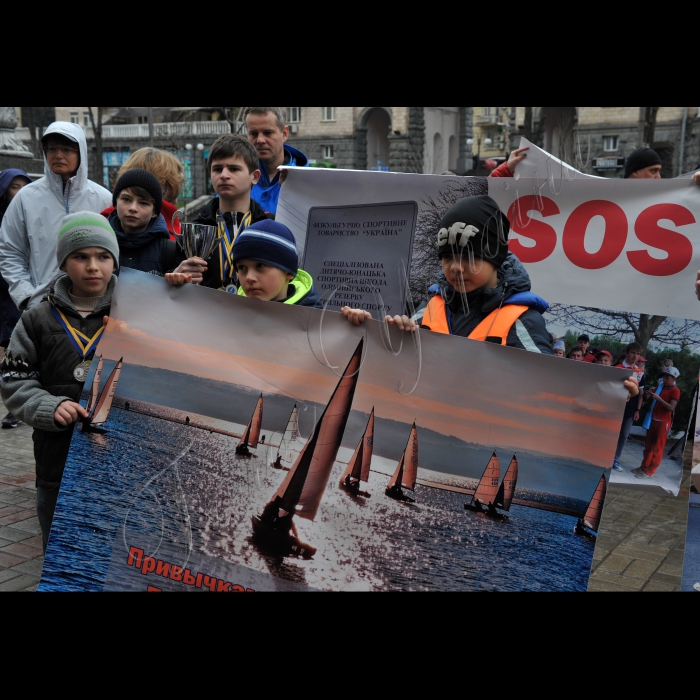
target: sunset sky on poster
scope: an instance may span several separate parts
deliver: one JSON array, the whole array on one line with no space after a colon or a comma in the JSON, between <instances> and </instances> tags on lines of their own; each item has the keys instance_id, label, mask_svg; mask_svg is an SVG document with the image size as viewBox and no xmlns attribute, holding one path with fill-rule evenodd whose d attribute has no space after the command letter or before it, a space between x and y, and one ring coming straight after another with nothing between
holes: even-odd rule
<instances>
[{"instance_id":1,"label":"sunset sky on poster","mask_svg":"<svg viewBox=\"0 0 700 700\"><path fill-rule=\"evenodd\" d=\"M353 408L368 414L373 405L383 418L419 425L472 443L502 445L577 459L608 467L617 438L624 399L619 370L570 362L526 352L421 332L422 369L417 388L409 397L397 391L397 377L404 382L404 393L414 384L416 360L410 344L398 358L388 354L382 345L378 323L372 322L364 329L355 329L338 314L328 312L323 319L324 350L341 371L363 333L367 331L368 347ZM245 386L267 393L277 393L324 404L332 392L338 377L320 362L321 352L314 345L320 312L310 317L310 310L247 300L191 287L180 290L169 289L155 278L138 280L149 287L148 302L129 293L133 286L122 285L112 319L99 349L109 359L124 357L124 362Z\"/></svg>"}]
</instances>

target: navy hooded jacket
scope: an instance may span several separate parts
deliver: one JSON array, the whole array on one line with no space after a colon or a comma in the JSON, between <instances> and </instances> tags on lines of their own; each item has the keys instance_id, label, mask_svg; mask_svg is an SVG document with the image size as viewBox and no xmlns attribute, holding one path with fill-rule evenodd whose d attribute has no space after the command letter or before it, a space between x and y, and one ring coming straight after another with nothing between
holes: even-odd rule
<instances>
[{"instance_id":1,"label":"navy hooded jacket","mask_svg":"<svg viewBox=\"0 0 700 700\"><path fill-rule=\"evenodd\" d=\"M122 229L121 223L115 210L110 215L108 220L115 232L118 241L120 252L120 267L126 267L161 276L178 265L185 259L178 246L170 240L170 234L164 217L160 214L145 231L137 233L125 233Z\"/></svg>"}]
</instances>

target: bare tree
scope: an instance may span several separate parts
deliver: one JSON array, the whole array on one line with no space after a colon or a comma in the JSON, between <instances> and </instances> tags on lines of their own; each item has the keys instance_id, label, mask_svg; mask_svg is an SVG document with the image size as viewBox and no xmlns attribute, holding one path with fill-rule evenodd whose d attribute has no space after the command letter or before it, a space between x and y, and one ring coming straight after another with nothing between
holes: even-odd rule
<instances>
[{"instance_id":1,"label":"bare tree","mask_svg":"<svg viewBox=\"0 0 700 700\"><path fill-rule=\"evenodd\" d=\"M238 134L243 133L244 129L243 115L246 107L222 107L223 112L226 119L229 123L231 128L231 133Z\"/></svg>"},{"instance_id":2,"label":"bare tree","mask_svg":"<svg viewBox=\"0 0 700 700\"><path fill-rule=\"evenodd\" d=\"M640 115L638 129L637 147L651 147L654 137L657 115L659 107L640 107Z\"/></svg>"},{"instance_id":3,"label":"bare tree","mask_svg":"<svg viewBox=\"0 0 700 700\"><path fill-rule=\"evenodd\" d=\"M540 107L538 117L535 123L533 124L531 141L536 145L542 148L544 147L544 140L549 108L547 107Z\"/></svg>"},{"instance_id":4,"label":"bare tree","mask_svg":"<svg viewBox=\"0 0 700 700\"><path fill-rule=\"evenodd\" d=\"M450 207L465 197L487 194L487 183L485 178L466 178L456 177L448 182L436 198L428 197L422 201L417 220L413 246L410 281L410 292L414 305L418 305L426 296L428 287L437 281L442 269L438 255L437 235L440 222Z\"/></svg>"},{"instance_id":5,"label":"bare tree","mask_svg":"<svg viewBox=\"0 0 700 700\"><path fill-rule=\"evenodd\" d=\"M55 120L55 107L21 107L22 119L23 126L29 129L31 140L30 150L33 152L35 157L40 159L43 157L41 145L41 138L46 127Z\"/></svg>"},{"instance_id":6,"label":"bare tree","mask_svg":"<svg viewBox=\"0 0 700 700\"><path fill-rule=\"evenodd\" d=\"M525 107L524 123L523 128L524 126L523 136L528 140L532 142L533 140L533 107Z\"/></svg>"},{"instance_id":7,"label":"bare tree","mask_svg":"<svg viewBox=\"0 0 700 700\"><path fill-rule=\"evenodd\" d=\"M94 174L93 177L98 179L95 181L101 182L101 175L103 167L103 153L102 134L104 107L87 107L90 119L91 126L93 130L94 146L95 150L94 161L91 170ZM97 118L96 118L93 110L97 110Z\"/></svg>"},{"instance_id":8,"label":"bare tree","mask_svg":"<svg viewBox=\"0 0 700 700\"><path fill-rule=\"evenodd\" d=\"M588 334L622 341L631 337L642 346L642 354L646 354L649 344L653 341L665 347L678 346L681 350L695 344L700 340L700 322L654 315L620 312L596 308L553 304L547 313L560 325L569 327Z\"/></svg>"}]
</instances>

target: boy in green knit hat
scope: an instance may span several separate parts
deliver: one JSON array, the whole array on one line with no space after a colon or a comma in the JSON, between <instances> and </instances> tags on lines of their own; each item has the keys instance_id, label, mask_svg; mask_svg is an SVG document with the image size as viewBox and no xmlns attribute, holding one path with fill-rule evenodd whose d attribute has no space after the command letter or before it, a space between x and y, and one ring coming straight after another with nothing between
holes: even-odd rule
<instances>
[{"instance_id":1,"label":"boy in green knit hat","mask_svg":"<svg viewBox=\"0 0 700 700\"><path fill-rule=\"evenodd\" d=\"M0 369L0 390L4 404L18 418L34 428L33 442L36 463L37 511L45 551L75 422L88 414L79 404L80 395L109 311L118 268L119 246L113 229L101 215L90 212L79 212L65 216L60 227L57 246L57 261L62 274L52 285L47 297L23 314L13 333Z\"/></svg>"}]
</instances>

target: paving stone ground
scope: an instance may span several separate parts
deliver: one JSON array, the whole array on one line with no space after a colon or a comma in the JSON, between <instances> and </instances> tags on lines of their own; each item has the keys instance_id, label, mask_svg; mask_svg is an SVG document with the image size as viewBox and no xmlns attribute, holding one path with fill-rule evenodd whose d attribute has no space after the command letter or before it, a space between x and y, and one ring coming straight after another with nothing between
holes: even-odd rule
<instances>
[{"instance_id":1,"label":"paving stone ground","mask_svg":"<svg viewBox=\"0 0 700 700\"><path fill-rule=\"evenodd\" d=\"M688 510L693 444L688 443L683 458L683 474L681 488L678 496L630 490L623 485L609 484L596 546L588 591L680 591Z\"/></svg>"},{"instance_id":2,"label":"paving stone ground","mask_svg":"<svg viewBox=\"0 0 700 700\"><path fill-rule=\"evenodd\" d=\"M35 469L31 436L33 430L24 423L15 428L0 430L0 591L35 591L39 582L43 561L40 529L36 515ZM0 400L0 418L4 417L7 412Z\"/></svg>"},{"instance_id":3,"label":"paving stone ground","mask_svg":"<svg viewBox=\"0 0 700 700\"><path fill-rule=\"evenodd\" d=\"M685 540L693 444L689 444L684 455L683 483L678 497L628 490L624 486L611 484L608 490L595 550L588 591L680 591ZM39 582L43 561L40 530L35 511L35 478L31 427L22 424L16 428L0 430L0 591L35 591ZM0 400L0 419L7 412Z\"/></svg>"}]
</instances>

